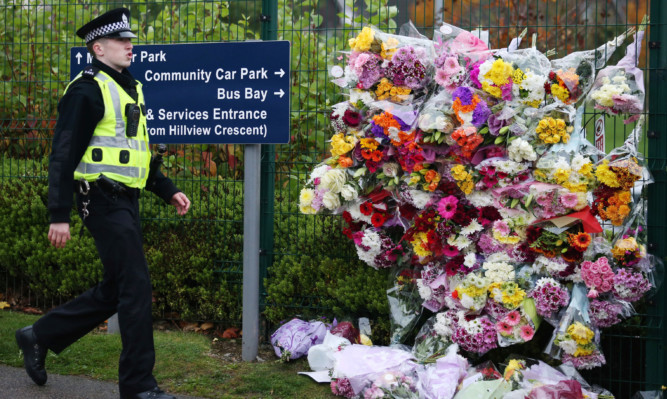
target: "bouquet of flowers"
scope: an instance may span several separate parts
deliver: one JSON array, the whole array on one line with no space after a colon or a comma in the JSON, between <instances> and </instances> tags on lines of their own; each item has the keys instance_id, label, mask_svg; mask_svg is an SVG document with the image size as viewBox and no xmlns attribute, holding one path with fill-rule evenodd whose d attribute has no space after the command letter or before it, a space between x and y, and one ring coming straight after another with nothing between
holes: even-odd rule
<instances>
[{"instance_id":1,"label":"bouquet of flowers","mask_svg":"<svg viewBox=\"0 0 667 399\"><path fill-rule=\"evenodd\" d=\"M599 328L608 328L620 322L624 318L634 314L631 303L611 299L607 300L593 299L590 303L589 314L592 326Z\"/></svg>"},{"instance_id":2,"label":"bouquet of flowers","mask_svg":"<svg viewBox=\"0 0 667 399\"><path fill-rule=\"evenodd\" d=\"M498 346L495 324L486 316L477 316L471 319L465 316L464 312L458 312L454 330L452 337L452 341L458 344L460 348L466 351L476 353L481 355Z\"/></svg>"},{"instance_id":3,"label":"bouquet of flowers","mask_svg":"<svg viewBox=\"0 0 667 399\"><path fill-rule=\"evenodd\" d=\"M434 362L439 358L445 355L446 351L450 347L452 343L450 339L441 335L435 330L434 326L436 322L436 316L433 316L428 319L420 329L415 338L415 342L412 348L412 354L420 363L429 363Z\"/></svg>"},{"instance_id":4,"label":"bouquet of flowers","mask_svg":"<svg viewBox=\"0 0 667 399\"><path fill-rule=\"evenodd\" d=\"M541 316L548 320L553 318L561 309L569 304L570 296L568 290L553 278L547 277L542 277L537 281L533 290L529 292L528 296L534 299L537 313Z\"/></svg>"},{"instance_id":5,"label":"bouquet of flowers","mask_svg":"<svg viewBox=\"0 0 667 399\"><path fill-rule=\"evenodd\" d=\"M589 289L588 298L595 298L602 293L608 292L612 289L614 278L614 274L607 258L605 257L600 257L595 262L587 261L582 262L581 267L581 275L586 285Z\"/></svg>"},{"instance_id":6,"label":"bouquet of flowers","mask_svg":"<svg viewBox=\"0 0 667 399\"><path fill-rule=\"evenodd\" d=\"M504 347L511 345L530 341L534 337L537 323L533 320L533 316L537 320L536 314L531 316L525 308L531 307L534 309L534 305L530 299L525 307L521 307L508 313L501 319L496 322L496 327L498 335L499 346Z\"/></svg>"},{"instance_id":7,"label":"bouquet of flowers","mask_svg":"<svg viewBox=\"0 0 667 399\"><path fill-rule=\"evenodd\" d=\"M634 302L638 300L647 292L651 289L651 284L642 272L634 272L624 268L618 270L616 274L613 278L613 283L612 292L617 299L629 302Z\"/></svg>"},{"instance_id":8,"label":"bouquet of flowers","mask_svg":"<svg viewBox=\"0 0 667 399\"><path fill-rule=\"evenodd\" d=\"M623 121L627 124L636 121L643 109L645 93L643 71L638 68L639 54L641 50L643 38L648 21L647 17L645 16L639 29L635 34L634 40L626 49L626 55L614 66L608 66L600 71L588 96L589 101L596 109L612 115L623 114L630 114L628 118Z\"/></svg>"},{"instance_id":9,"label":"bouquet of flowers","mask_svg":"<svg viewBox=\"0 0 667 399\"><path fill-rule=\"evenodd\" d=\"M557 335L554 343L563 350L562 359L563 363L569 363L578 369L589 369L601 366L606 363L604 356L600 351L594 339L596 334L593 328L581 321L574 321L569 324L564 332Z\"/></svg>"},{"instance_id":10,"label":"bouquet of flowers","mask_svg":"<svg viewBox=\"0 0 667 399\"><path fill-rule=\"evenodd\" d=\"M456 277L452 278L451 282L455 283L451 295L458 307L474 313L477 313L485 306L487 299L488 288L490 280L479 273L470 273L457 282L458 278Z\"/></svg>"},{"instance_id":11,"label":"bouquet of flowers","mask_svg":"<svg viewBox=\"0 0 667 399\"><path fill-rule=\"evenodd\" d=\"M568 153L560 154L549 152L537 161L536 167L533 174L535 180L546 183L559 185L570 191L583 194L594 189L597 184L597 181L593 172L594 168L593 163L590 157L579 154L572 155ZM588 203L584 195L578 197L580 203L577 208Z\"/></svg>"}]
</instances>

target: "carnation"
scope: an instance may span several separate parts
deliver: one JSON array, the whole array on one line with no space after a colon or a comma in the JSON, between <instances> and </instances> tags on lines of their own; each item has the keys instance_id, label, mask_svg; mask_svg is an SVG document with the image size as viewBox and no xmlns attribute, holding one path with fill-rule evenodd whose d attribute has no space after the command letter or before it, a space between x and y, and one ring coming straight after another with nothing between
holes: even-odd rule
<instances>
[{"instance_id":1,"label":"carnation","mask_svg":"<svg viewBox=\"0 0 667 399\"><path fill-rule=\"evenodd\" d=\"M338 209L341 205L339 195L331 191L328 191L323 195L322 200L322 204L328 209L332 211Z\"/></svg>"},{"instance_id":2,"label":"carnation","mask_svg":"<svg viewBox=\"0 0 667 399\"><path fill-rule=\"evenodd\" d=\"M534 161L537 159L537 155L533 148L527 141L521 138L517 138L512 141L508 147L508 154L511 160L516 162L529 161Z\"/></svg>"},{"instance_id":3,"label":"carnation","mask_svg":"<svg viewBox=\"0 0 667 399\"><path fill-rule=\"evenodd\" d=\"M347 176L347 172L343 169L331 169L322 176L319 188L326 189L330 190L335 193L339 193L342 189L346 181Z\"/></svg>"},{"instance_id":4,"label":"carnation","mask_svg":"<svg viewBox=\"0 0 667 399\"><path fill-rule=\"evenodd\" d=\"M618 299L633 302L639 300L646 292L650 290L651 285L641 272L634 273L624 269L620 269L612 281L614 281L612 291L613 293Z\"/></svg>"},{"instance_id":5,"label":"carnation","mask_svg":"<svg viewBox=\"0 0 667 399\"><path fill-rule=\"evenodd\" d=\"M624 307L619 303L613 303L606 301L594 299L590 301L589 315L593 326L600 328L605 328L613 326L621 321L620 317L619 317Z\"/></svg>"},{"instance_id":6,"label":"carnation","mask_svg":"<svg viewBox=\"0 0 667 399\"><path fill-rule=\"evenodd\" d=\"M358 193L356 189L352 186L348 184L347 184L342 187L340 194L346 201L351 201L357 199L358 197Z\"/></svg>"}]
</instances>

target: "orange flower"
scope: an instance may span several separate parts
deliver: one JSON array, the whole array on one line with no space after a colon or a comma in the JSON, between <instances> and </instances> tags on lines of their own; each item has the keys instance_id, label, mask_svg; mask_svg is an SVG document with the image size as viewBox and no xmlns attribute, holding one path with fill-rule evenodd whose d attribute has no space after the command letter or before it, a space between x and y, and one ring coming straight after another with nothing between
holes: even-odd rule
<instances>
[{"instance_id":1,"label":"orange flower","mask_svg":"<svg viewBox=\"0 0 667 399\"><path fill-rule=\"evenodd\" d=\"M353 162L351 158L349 157L344 156L340 156L338 160L338 164L343 168L345 168L349 167L353 165Z\"/></svg>"},{"instance_id":2,"label":"orange flower","mask_svg":"<svg viewBox=\"0 0 667 399\"><path fill-rule=\"evenodd\" d=\"M434 170L429 170L424 176L424 180L429 183L434 182L439 182L440 180L440 176L438 172Z\"/></svg>"},{"instance_id":3,"label":"orange flower","mask_svg":"<svg viewBox=\"0 0 667 399\"><path fill-rule=\"evenodd\" d=\"M382 160L383 155L382 151L380 151L376 150L371 153L371 158L374 162L378 162Z\"/></svg>"},{"instance_id":4,"label":"orange flower","mask_svg":"<svg viewBox=\"0 0 667 399\"><path fill-rule=\"evenodd\" d=\"M577 234L568 234L568 240L571 245L579 252L583 252L587 249L591 242L591 236L587 233L581 232Z\"/></svg>"},{"instance_id":5,"label":"orange flower","mask_svg":"<svg viewBox=\"0 0 667 399\"><path fill-rule=\"evenodd\" d=\"M361 152L363 158L367 160L371 159L373 151L369 149L363 149Z\"/></svg>"}]
</instances>

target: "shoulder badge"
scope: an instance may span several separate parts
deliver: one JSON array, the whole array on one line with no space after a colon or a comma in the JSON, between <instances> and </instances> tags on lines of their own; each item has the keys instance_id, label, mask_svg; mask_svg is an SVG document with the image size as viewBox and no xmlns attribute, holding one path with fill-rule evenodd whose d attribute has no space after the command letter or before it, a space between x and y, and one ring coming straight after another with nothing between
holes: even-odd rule
<instances>
[{"instance_id":1,"label":"shoulder badge","mask_svg":"<svg viewBox=\"0 0 667 399\"><path fill-rule=\"evenodd\" d=\"M88 78L93 79L97 73L99 69L91 65L87 65L82 72L82 76Z\"/></svg>"}]
</instances>

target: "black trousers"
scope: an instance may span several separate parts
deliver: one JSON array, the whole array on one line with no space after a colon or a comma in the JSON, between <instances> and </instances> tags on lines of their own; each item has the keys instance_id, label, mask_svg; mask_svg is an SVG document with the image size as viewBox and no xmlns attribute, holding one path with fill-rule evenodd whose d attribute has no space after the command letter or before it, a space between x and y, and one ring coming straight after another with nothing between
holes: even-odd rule
<instances>
[{"instance_id":1,"label":"black trousers","mask_svg":"<svg viewBox=\"0 0 667 399\"><path fill-rule=\"evenodd\" d=\"M143 248L138 203L138 190L131 190L127 193L113 196L93 186L88 196L90 202L87 208L90 212L84 223L93 237L104 268L103 278L101 282L71 301L51 311L38 320L33 326L38 342L55 352L59 353L117 312L123 348L119 363L119 387L122 394L131 394L148 390L157 385L152 373L155 359L152 325L152 289ZM81 215L82 198L77 194L77 205Z\"/></svg>"}]
</instances>

